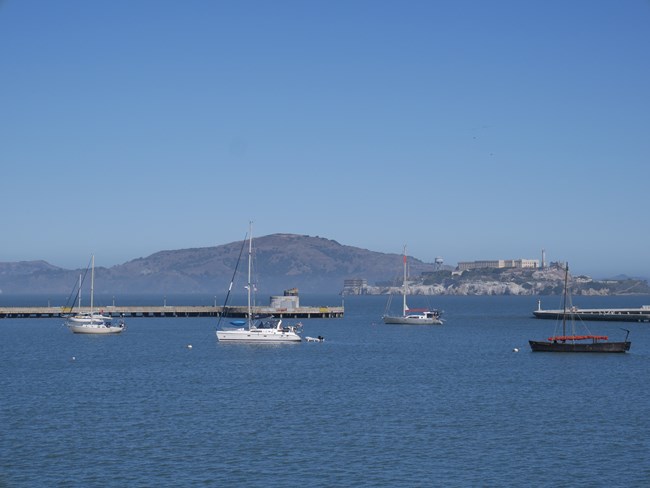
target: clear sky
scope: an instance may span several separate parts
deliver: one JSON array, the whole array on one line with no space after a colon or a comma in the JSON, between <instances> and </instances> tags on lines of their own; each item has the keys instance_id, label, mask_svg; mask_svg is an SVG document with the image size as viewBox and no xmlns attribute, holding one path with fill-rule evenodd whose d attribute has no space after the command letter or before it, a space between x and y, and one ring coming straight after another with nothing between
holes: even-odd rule
<instances>
[{"instance_id":1,"label":"clear sky","mask_svg":"<svg viewBox=\"0 0 650 488\"><path fill-rule=\"evenodd\" d=\"M234 1L122 0L0 0L0 261L44 260L61 267L83 267L94 252L98 266L112 266L162 250L219 245L243 239L251 219L257 236L281 232L320 236L374 251L399 253L406 243L409 254L431 263L437 255L452 265L463 259L539 258L544 247L549 260L568 260L574 272L600 277L620 273L650 277L648 200L650 179L650 2L646 0L457 0L391 1L367 0Z\"/></svg>"}]
</instances>

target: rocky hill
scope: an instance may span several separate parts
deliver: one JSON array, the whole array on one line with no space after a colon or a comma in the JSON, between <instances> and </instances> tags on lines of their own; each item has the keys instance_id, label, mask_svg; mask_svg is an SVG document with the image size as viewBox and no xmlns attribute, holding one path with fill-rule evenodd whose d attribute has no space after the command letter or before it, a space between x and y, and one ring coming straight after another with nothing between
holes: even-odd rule
<instances>
[{"instance_id":1,"label":"rocky hill","mask_svg":"<svg viewBox=\"0 0 650 488\"><path fill-rule=\"evenodd\" d=\"M255 239L253 256L255 281L260 294L281 294L283 290L295 287L305 293L340 293L345 279L364 278L369 285L362 293L377 294L389 293L398 286L402 275L402 256L398 254L382 253L345 245L325 238L291 234L274 234ZM244 242L239 241L223 245L211 247L164 251L108 268L95 268L95 291L99 294L123 294L127 293L150 294L197 293L224 294L230 281ZM456 274L449 269L436 272L434 264L408 257L408 266L412 293L426 294L479 295L507 294L524 295L562 293L563 271L557 267L543 270L474 270ZM42 261L0 263L0 291L7 294L36 293L54 293L69 294L85 269L70 270L57 267ZM646 280L624 278L619 280L596 281L588 277L574 277L574 294L597 294L650 293ZM245 283L246 253L245 248L237 279L238 289L242 290ZM355 293L361 290L344 290L348 293Z\"/></svg>"},{"instance_id":2,"label":"rocky hill","mask_svg":"<svg viewBox=\"0 0 650 488\"><path fill-rule=\"evenodd\" d=\"M425 295L555 295L563 293L565 273L563 268L557 265L542 269L489 269L469 270L459 273L444 271L433 272L409 281L409 293ZM594 280L587 276L573 276L570 283L571 293L575 295L611 295L634 294L650 294L650 288L646 280L624 277L620 279L602 280ZM399 286L370 286L364 292L370 294L386 294L399 292Z\"/></svg>"},{"instance_id":3,"label":"rocky hill","mask_svg":"<svg viewBox=\"0 0 650 488\"><path fill-rule=\"evenodd\" d=\"M339 293L345 279L357 277L367 279L369 283L392 279L402 273L402 255L381 253L345 245L325 238L291 234L275 234L254 239L254 274L259 292L267 294L277 294L286 289L296 287L302 292ZM243 243L239 241L213 247L163 251L108 268L99 267L95 269L95 292L107 294L128 293L160 294L165 293L224 293L232 277ZM70 293L83 270L68 270L53 266L43 261L13 263L0 263L0 289L5 293ZM409 258L411 270L417 275L434 269L434 265L425 263L415 258ZM245 284L246 248L240 266L241 273L237 283Z\"/></svg>"}]
</instances>

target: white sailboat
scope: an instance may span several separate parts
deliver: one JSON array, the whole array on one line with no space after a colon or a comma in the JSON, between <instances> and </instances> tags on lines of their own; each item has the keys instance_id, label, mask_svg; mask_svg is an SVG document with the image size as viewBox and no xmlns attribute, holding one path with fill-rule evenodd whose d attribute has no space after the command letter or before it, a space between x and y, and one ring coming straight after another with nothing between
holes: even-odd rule
<instances>
[{"instance_id":1,"label":"white sailboat","mask_svg":"<svg viewBox=\"0 0 650 488\"><path fill-rule=\"evenodd\" d=\"M90 303L90 308L89 312L76 314L67 318L65 325L74 333L83 334L114 334L122 332L126 327L125 323L121 321L116 325L112 325L112 318L99 313L94 312L94 254L91 259L91 280ZM80 307L81 301L81 278L80 278L78 302Z\"/></svg>"},{"instance_id":2,"label":"white sailboat","mask_svg":"<svg viewBox=\"0 0 650 488\"><path fill-rule=\"evenodd\" d=\"M401 315L390 315L389 310L392 296L389 299L383 319L385 324L429 325L442 325L443 323L440 317L440 313L438 310L422 309L409 309L406 298L408 293L407 278L407 263L406 246L404 246L403 259L403 271L402 294L403 299Z\"/></svg>"},{"instance_id":3,"label":"white sailboat","mask_svg":"<svg viewBox=\"0 0 650 488\"><path fill-rule=\"evenodd\" d=\"M80 311L74 315L67 317L67 324L85 324L100 321L106 322L111 320L111 316L106 316L100 313L84 312ZM82 301L81 299L82 295L82 277L80 274L79 278L77 302L77 309L81 311ZM92 299L93 301L93 286L91 283L91 310L93 306Z\"/></svg>"},{"instance_id":4,"label":"white sailboat","mask_svg":"<svg viewBox=\"0 0 650 488\"><path fill-rule=\"evenodd\" d=\"M217 329L216 334L218 340L222 342L243 342L266 343L296 343L302 340L299 334L302 324L299 323L292 326L285 326L280 318L268 317L253 319L252 315L251 294L252 287L251 278L252 240L252 221L249 225L248 254L248 273L247 294L247 315L245 323L243 327L239 327L224 329ZM234 275L228 291L229 296L233 284ZM224 304L224 312L226 308L226 304ZM219 320L223 317L223 313Z\"/></svg>"}]
</instances>

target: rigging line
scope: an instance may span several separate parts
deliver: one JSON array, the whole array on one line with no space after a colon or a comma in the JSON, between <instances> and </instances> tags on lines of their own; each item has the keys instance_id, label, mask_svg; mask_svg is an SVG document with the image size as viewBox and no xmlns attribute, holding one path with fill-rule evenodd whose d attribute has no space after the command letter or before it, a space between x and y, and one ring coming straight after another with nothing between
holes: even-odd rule
<instances>
[{"instance_id":1,"label":"rigging line","mask_svg":"<svg viewBox=\"0 0 650 488\"><path fill-rule=\"evenodd\" d=\"M569 263L566 263L566 267L564 270L564 297L562 301L562 335L566 337L566 308L567 302L566 304L568 290L569 276Z\"/></svg>"},{"instance_id":2,"label":"rigging line","mask_svg":"<svg viewBox=\"0 0 650 488\"><path fill-rule=\"evenodd\" d=\"M573 304L571 291L573 279L571 273L567 273L568 279L566 287L566 297L567 309L569 312L569 319L571 334L574 335L579 335L577 324L581 327L586 331L587 335L593 335L588 326L582 318L581 316L574 313L576 309ZM568 262L567 264L567 271L568 269Z\"/></svg>"},{"instance_id":3,"label":"rigging line","mask_svg":"<svg viewBox=\"0 0 650 488\"><path fill-rule=\"evenodd\" d=\"M222 312L219 317L216 328L220 326L222 318L223 318L226 308L231 292L237 272L246 242L246 238L249 236L247 232L243 241L233 274L222 308Z\"/></svg>"},{"instance_id":4,"label":"rigging line","mask_svg":"<svg viewBox=\"0 0 650 488\"><path fill-rule=\"evenodd\" d=\"M389 282L388 289L388 299L384 311L384 315L389 315L391 312L392 302L394 295L393 288L400 288L400 296L403 292L403 271L401 270L394 275L393 279Z\"/></svg>"},{"instance_id":5,"label":"rigging line","mask_svg":"<svg viewBox=\"0 0 650 488\"><path fill-rule=\"evenodd\" d=\"M67 299L63 310L67 310L69 306L71 300L73 296L75 297L73 300L73 307L70 308L70 312L72 312L76 298L79 285L79 281L75 280L75 283L72 290L71 290L70 294Z\"/></svg>"},{"instance_id":6,"label":"rigging line","mask_svg":"<svg viewBox=\"0 0 650 488\"><path fill-rule=\"evenodd\" d=\"M251 243L250 252L250 264L251 268L250 283L247 284L252 288L250 288L252 300L251 305L253 311L257 306L257 290L259 286L259 275L257 271L257 262L256 257L257 251L254 243ZM251 320L253 315L251 310Z\"/></svg>"},{"instance_id":7,"label":"rigging line","mask_svg":"<svg viewBox=\"0 0 650 488\"><path fill-rule=\"evenodd\" d=\"M67 310L70 303L72 297L72 304L70 307L70 314L75 307L75 303L77 298L77 293L79 289L83 284L87 275L88 271L91 268L92 256L86 268L80 283L75 280L75 284L66 302L64 309Z\"/></svg>"},{"instance_id":8,"label":"rigging line","mask_svg":"<svg viewBox=\"0 0 650 488\"><path fill-rule=\"evenodd\" d=\"M388 315L390 312L391 305L392 301L392 292L389 291L389 293L387 303L384 311L384 315Z\"/></svg>"}]
</instances>

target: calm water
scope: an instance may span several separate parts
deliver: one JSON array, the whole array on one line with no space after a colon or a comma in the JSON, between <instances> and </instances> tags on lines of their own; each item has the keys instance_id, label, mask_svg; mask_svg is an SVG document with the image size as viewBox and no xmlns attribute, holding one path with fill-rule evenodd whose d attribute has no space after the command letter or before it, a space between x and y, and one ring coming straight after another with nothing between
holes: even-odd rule
<instances>
[{"instance_id":1,"label":"calm water","mask_svg":"<svg viewBox=\"0 0 650 488\"><path fill-rule=\"evenodd\" d=\"M592 331L623 339L622 326L631 329L632 350L626 356L529 353L527 339L544 338L553 332L554 322L529 318L537 299L529 297L440 297L431 302L443 309L446 322L442 327L387 326L379 322L385 303L385 297L347 297L345 319L305 320L304 335L323 335L327 342L290 345L241 345L217 343L212 318L129 318L127 332L117 336L73 336L57 319L0 319L0 486L251 486L255 487L356 486L650 486L650 388L650 324L590 323ZM573 299L577 306L637 306L650 303L650 297ZM328 297L315 304L338 305L341 297ZM559 298L545 298L547 308L559 306Z\"/></svg>"}]
</instances>

